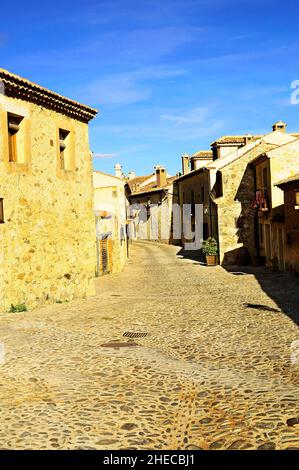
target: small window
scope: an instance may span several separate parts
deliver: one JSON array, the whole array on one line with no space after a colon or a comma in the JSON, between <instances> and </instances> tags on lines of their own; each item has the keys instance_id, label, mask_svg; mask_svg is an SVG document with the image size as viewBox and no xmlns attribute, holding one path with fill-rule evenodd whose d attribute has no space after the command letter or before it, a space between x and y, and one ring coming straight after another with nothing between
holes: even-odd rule
<instances>
[{"instance_id":1,"label":"small window","mask_svg":"<svg viewBox=\"0 0 299 470\"><path fill-rule=\"evenodd\" d=\"M296 191L295 196L295 200L296 206L299 206L299 191Z\"/></svg>"},{"instance_id":2,"label":"small window","mask_svg":"<svg viewBox=\"0 0 299 470\"><path fill-rule=\"evenodd\" d=\"M0 223L4 223L4 211L3 202L3 198L0 198Z\"/></svg>"},{"instance_id":3,"label":"small window","mask_svg":"<svg viewBox=\"0 0 299 470\"><path fill-rule=\"evenodd\" d=\"M195 195L193 189L191 192L191 214L194 215L195 215Z\"/></svg>"},{"instance_id":4,"label":"small window","mask_svg":"<svg viewBox=\"0 0 299 470\"><path fill-rule=\"evenodd\" d=\"M23 119L22 117L12 114L8 113L8 135L9 157L9 162L17 162L19 161L18 154L18 147L17 145L18 141L18 137L20 133L20 129L21 123Z\"/></svg>"},{"instance_id":5,"label":"small window","mask_svg":"<svg viewBox=\"0 0 299 470\"><path fill-rule=\"evenodd\" d=\"M240 215L240 216L235 218L235 227L239 229L243 229L244 227L244 216Z\"/></svg>"},{"instance_id":6,"label":"small window","mask_svg":"<svg viewBox=\"0 0 299 470\"><path fill-rule=\"evenodd\" d=\"M222 175L221 171L217 171L216 176L216 180L214 189L215 195L216 198L224 196L223 195L223 188Z\"/></svg>"},{"instance_id":7,"label":"small window","mask_svg":"<svg viewBox=\"0 0 299 470\"><path fill-rule=\"evenodd\" d=\"M267 168L263 168L263 188L266 188L264 189L268 188L268 170Z\"/></svg>"},{"instance_id":8,"label":"small window","mask_svg":"<svg viewBox=\"0 0 299 470\"><path fill-rule=\"evenodd\" d=\"M201 189L201 202L203 203L205 200L205 195L204 186L202 186Z\"/></svg>"},{"instance_id":9,"label":"small window","mask_svg":"<svg viewBox=\"0 0 299 470\"><path fill-rule=\"evenodd\" d=\"M59 129L59 142L60 168L64 170L70 169L68 163L69 163L67 157L67 139L69 135L69 131Z\"/></svg>"}]
</instances>

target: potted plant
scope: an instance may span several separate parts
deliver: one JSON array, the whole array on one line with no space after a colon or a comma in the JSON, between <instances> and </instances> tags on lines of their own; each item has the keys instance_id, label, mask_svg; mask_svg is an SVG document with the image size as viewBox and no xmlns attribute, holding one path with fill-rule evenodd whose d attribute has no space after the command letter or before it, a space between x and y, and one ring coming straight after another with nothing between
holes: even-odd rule
<instances>
[{"instance_id":1,"label":"potted plant","mask_svg":"<svg viewBox=\"0 0 299 470\"><path fill-rule=\"evenodd\" d=\"M203 241L202 251L206 256L207 267L208 266L213 266L217 265L218 259L218 246L217 242L214 238L210 237L208 239Z\"/></svg>"}]
</instances>

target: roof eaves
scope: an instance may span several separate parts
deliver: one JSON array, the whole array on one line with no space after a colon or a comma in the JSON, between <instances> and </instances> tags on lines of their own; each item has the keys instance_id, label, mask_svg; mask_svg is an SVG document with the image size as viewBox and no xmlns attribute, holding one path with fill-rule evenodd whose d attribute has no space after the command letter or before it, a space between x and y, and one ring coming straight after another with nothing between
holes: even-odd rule
<instances>
[{"instance_id":1,"label":"roof eaves","mask_svg":"<svg viewBox=\"0 0 299 470\"><path fill-rule=\"evenodd\" d=\"M98 110L63 96L48 89L44 88L39 85L19 76L8 71L0 68L0 82L2 82L4 86L4 95L18 99L31 102L69 116L80 121L87 123L97 115Z\"/></svg>"}]
</instances>

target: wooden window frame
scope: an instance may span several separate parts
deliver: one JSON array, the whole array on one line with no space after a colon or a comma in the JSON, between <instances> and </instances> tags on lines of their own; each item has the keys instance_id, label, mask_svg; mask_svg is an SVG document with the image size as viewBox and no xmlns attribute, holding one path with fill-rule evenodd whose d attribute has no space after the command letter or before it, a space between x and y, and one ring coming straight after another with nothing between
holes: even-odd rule
<instances>
[{"instance_id":1,"label":"wooden window frame","mask_svg":"<svg viewBox=\"0 0 299 470\"><path fill-rule=\"evenodd\" d=\"M18 135L22 121L23 121L24 117L8 112L7 115L7 121L8 143L8 159L9 163L19 163L18 152L18 147L17 143Z\"/></svg>"},{"instance_id":2,"label":"wooden window frame","mask_svg":"<svg viewBox=\"0 0 299 470\"><path fill-rule=\"evenodd\" d=\"M56 120L56 144L57 166L57 177L64 179L72 179L74 176L76 168L75 167L76 156L75 155L76 150L75 145L75 128L72 122L61 120Z\"/></svg>"},{"instance_id":3,"label":"wooden window frame","mask_svg":"<svg viewBox=\"0 0 299 470\"><path fill-rule=\"evenodd\" d=\"M66 171L69 169L66 166L66 151L69 150L68 147L68 142L66 142L66 140L69 136L71 131L59 128L59 153L60 169Z\"/></svg>"}]
</instances>

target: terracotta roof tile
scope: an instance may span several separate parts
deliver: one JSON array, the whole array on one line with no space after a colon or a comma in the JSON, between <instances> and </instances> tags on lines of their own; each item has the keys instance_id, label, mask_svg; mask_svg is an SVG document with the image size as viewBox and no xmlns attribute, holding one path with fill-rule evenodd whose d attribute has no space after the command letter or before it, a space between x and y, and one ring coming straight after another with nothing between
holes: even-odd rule
<instances>
[{"instance_id":1,"label":"terracotta roof tile","mask_svg":"<svg viewBox=\"0 0 299 470\"><path fill-rule=\"evenodd\" d=\"M139 185L143 183L148 179L154 176L154 173L150 173L152 174L142 176L138 176L130 180L127 180L127 184L129 187L132 192L132 190L134 185L140 184Z\"/></svg>"},{"instance_id":2,"label":"terracotta roof tile","mask_svg":"<svg viewBox=\"0 0 299 470\"><path fill-rule=\"evenodd\" d=\"M4 94L8 96L35 103L38 105L51 109L59 113L65 114L73 118L84 122L88 122L95 117L98 112L97 110L88 106L72 100L21 77L6 70L0 68L0 80L4 86Z\"/></svg>"},{"instance_id":3,"label":"terracotta roof tile","mask_svg":"<svg viewBox=\"0 0 299 470\"><path fill-rule=\"evenodd\" d=\"M233 136L223 136L218 139L211 144L213 147L213 145L222 144L231 144L229 143L236 144L245 144L246 140L246 139L250 142L260 139L263 136L255 135L257 136L243 135L235 135Z\"/></svg>"},{"instance_id":4,"label":"terracotta roof tile","mask_svg":"<svg viewBox=\"0 0 299 470\"><path fill-rule=\"evenodd\" d=\"M152 192L165 189L173 183L177 178L176 176L172 177L168 177L167 180L166 184L158 188L155 180L147 185L143 186L138 190L133 192L131 195L132 196L140 195L144 193Z\"/></svg>"},{"instance_id":5,"label":"terracotta roof tile","mask_svg":"<svg viewBox=\"0 0 299 470\"><path fill-rule=\"evenodd\" d=\"M294 183L299 183L299 173L296 174L285 179L275 184L275 186L279 186L277 187L283 186Z\"/></svg>"},{"instance_id":6,"label":"terracotta roof tile","mask_svg":"<svg viewBox=\"0 0 299 470\"><path fill-rule=\"evenodd\" d=\"M213 157L213 152L210 150L203 150L195 153L191 156L191 159L205 159L209 158L212 159Z\"/></svg>"}]
</instances>

